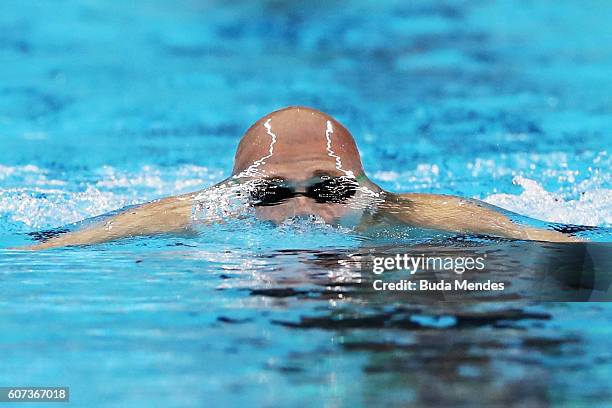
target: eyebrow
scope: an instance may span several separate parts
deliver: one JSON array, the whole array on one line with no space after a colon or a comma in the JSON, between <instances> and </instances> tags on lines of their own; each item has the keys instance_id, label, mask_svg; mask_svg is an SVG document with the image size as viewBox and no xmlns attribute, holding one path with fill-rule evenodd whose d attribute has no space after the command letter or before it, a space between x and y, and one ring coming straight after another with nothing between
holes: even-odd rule
<instances>
[{"instance_id":1,"label":"eyebrow","mask_svg":"<svg viewBox=\"0 0 612 408\"><path fill-rule=\"evenodd\" d=\"M312 172L313 177L324 177L322 176L331 177L337 177L341 175L342 174L333 174L326 171L320 170L316 170Z\"/></svg>"},{"instance_id":2,"label":"eyebrow","mask_svg":"<svg viewBox=\"0 0 612 408\"><path fill-rule=\"evenodd\" d=\"M261 178L260 180L273 181L286 182L289 180L284 177L279 176L275 175L268 175L266 176Z\"/></svg>"},{"instance_id":3,"label":"eyebrow","mask_svg":"<svg viewBox=\"0 0 612 408\"><path fill-rule=\"evenodd\" d=\"M320 178L325 177L334 178L342 176L341 174L336 174L332 173L322 170L314 170L311 174L306 180L310 180L314 178ZM274 181L287 182L294 181L283 176L275 175L268 175L262 178L264 180Z\"/></svg>"}]
</instances>

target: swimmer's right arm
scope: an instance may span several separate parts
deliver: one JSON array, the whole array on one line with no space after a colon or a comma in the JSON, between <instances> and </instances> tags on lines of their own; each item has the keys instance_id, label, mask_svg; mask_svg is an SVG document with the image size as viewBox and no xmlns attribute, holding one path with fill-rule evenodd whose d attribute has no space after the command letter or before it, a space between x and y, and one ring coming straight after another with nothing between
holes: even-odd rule
<instances>
[{"instance_id":1,"label":"swimmer's right arm","mask_svg":"<svg viewBox=\"0 0 612 408\"><path fill-rule=\"evenodd\" d=\"M62 234L35 245L17 248L21 250L39 250L67 246L95 244L129 237L158 234L187 232L191 222L192 209L197 192L183 195L165 198L133 207L99 223L85 227L79 230Z\"/></svg>"}]
</instances>

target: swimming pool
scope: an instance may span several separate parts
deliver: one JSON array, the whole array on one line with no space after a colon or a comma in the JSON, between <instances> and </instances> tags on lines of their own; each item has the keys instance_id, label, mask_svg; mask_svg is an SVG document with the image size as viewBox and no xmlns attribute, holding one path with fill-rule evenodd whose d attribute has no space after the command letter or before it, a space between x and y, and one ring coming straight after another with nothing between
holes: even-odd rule
<instances>
[{"instance_id":1,"label":"swimming pool","mask_svg":"<svg viewBox=\"0 0 612 408\"><path fill-rule=\"evenodd\" d=\"M125 2L71 1L55 4L4 1L0 7L0 140L0 248L27 243L28 232L60 226L134 203L204 188L229 175L236 145L244 130L261 115L283 106L300 104L316 107L337 117L355 135L366 170L375 181L388 190L445 193L478 198L542 220L612 227L610 71L612 67L612 7L605 2L530 3L501 0L490 4L461 2L315 2L306 7L286 2ZM0 385L63 385L71 387L71 401L80 406L191 406L233 404L336 406L411 403L424 405L479 402L545 405L604 404L612 399L609 387L611 314L607 303L492 305L478 311L477 324L459 324L471 310L452 311L441 306L413 309L397 299L381 303L355 291L355 270L330 267L334 260L360 246L360 237L323 227L277 229L236 223L190 238L152 238L35 253L0 250L2 353ZM387 324L395 319L422 322L420 330Z\"/></svg>"}]
</instances>

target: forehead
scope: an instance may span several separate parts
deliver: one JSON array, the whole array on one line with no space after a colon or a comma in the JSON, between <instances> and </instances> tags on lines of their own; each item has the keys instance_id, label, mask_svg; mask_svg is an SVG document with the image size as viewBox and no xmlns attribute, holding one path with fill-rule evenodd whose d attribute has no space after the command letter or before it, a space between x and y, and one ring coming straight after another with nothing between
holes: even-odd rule
<instances>
[{"instance_id":1,"label":"forehead","mask_svg":"<svg viewBox=\"0 0 612 408\"><path fill-rule=\"evenodd\" d=\"M353 173L338 169L332 164L328 162L302 162L297 165L271 165L262 170L263 176L272 178L276 177L292 181L305 181L314 178L325 176L335 177L346 176L351 176Z\"/></svg>"}]
</instances>

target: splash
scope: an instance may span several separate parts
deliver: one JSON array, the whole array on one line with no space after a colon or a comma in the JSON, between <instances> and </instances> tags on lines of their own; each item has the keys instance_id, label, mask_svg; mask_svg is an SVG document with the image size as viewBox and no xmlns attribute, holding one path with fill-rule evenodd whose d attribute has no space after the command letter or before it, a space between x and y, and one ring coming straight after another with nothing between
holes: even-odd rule
<instances>
[{"instance_id":1,"label":"splash","mask_svg":"<svg viewBox=\"0 0 612 408\"><path fill-rule=\"evenodd\" d=\"M221 184L212 187L196 195L191 218L195 224L203 224L221 222L226 222L233 218L240 218L253 210L249 203L249 192L252 187L252 182L244 183L240 184L230 180Z\"/></svg>"},{"instance_id":2,"label":"splash","mask_svg":"<svg viewBox=\"0 0 612 408\"><path fill-rule=\"evenodd\" d=\"M513 178L513 183L521 186L523 190L520 195L503 194L493 194L483 200L489 203L522 214L545 221L562 223L608 227L612 225L612 189L596 189L583 192L578 199L568 200L559 195L547 191L536 181L520 176Z\"/></svg>"},{"instance_id":3,"label":"splash","mask_svg":"<svg viewBox=\"0 0 612 408\"><path fill-rule=\"evenodd\" d=\"M327 224L322 218L316 216L300 217L290 217L277 226L271 222L258 219L252 211L242 211L239 217L225 217L226 212L216 218L207 218L207 222L199 222L195 227L198 234L195 241L201 241L206 245L223 245L226 249L242 251L246 249L269 250L283 250L306 249L330 247L331 248L354 247L365 239L353 229L340 226Z\"/></svg>"},{"instance_id":4,"label":"splash","mask_svg":"<svg viewBox=\"0 0 612 408\"><path fill-rule=\"evenodd\" d=\"M73 193L55 189L42 188L24 189L7 189L0 191L0 216L5 219L0 221L8 230L21 231L27 231L57 227L72 223L134 203L127 197L110 192L102 191L90 185L85 191Z\"/></svg>"},{"instance_id":5,"label":"splash","mask_svg":"<svg viewBox=\"0 0 612 408\"><path fill-rule=\"evenodd\" d=\"M224 174L219 170L193 165L185 165L170 169L164 169L153 166L145 166L132 170L127 170L106 166L80 172L78 176L71 179L65 179L66 174L31 165L21 166L0 166L0 230L22 232L59 227L109 212L129 205L141 203L165 196L181 194L208 186L212 180L217 180Z\"/></svg>"}]
</instances>

